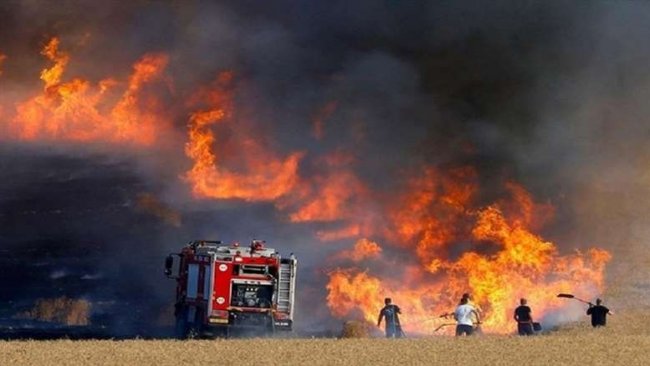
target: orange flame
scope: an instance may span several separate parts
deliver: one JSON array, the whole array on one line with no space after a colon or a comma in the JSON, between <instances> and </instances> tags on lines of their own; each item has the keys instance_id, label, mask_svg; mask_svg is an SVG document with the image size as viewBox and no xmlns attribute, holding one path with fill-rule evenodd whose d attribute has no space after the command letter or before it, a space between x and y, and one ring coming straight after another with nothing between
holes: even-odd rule
<instances>
[{"instance_id":1,"label":"orange flame","mask_svg":"<svg viewBox=\"0 0 650 366\"><path fill-rule=\"evenodd\" d=\"M315 175L310 181L303 182L303 189L309 191L306 197L299 197L301 206L295 212L290 215L290 220L294 222L333 221L348 218L351 214L352 201L366 195L366 188L349 167L354 161L351 155L340 152L336 152L321 159L320 164L320 169L323 173Z\"/></svg>"},{"instance_id":2,"label":"orange flame","mask_svg":"<svg viewBox=\"0 0 650 366\"><path fill-rule=\"evenodd\" d=\"M352 249L343 251L337 254L337 258L345 260L349 260L355 262L360 262L366 259L376 259L380 257L382 250L380 246L376 242L369 240L365 238L360 238L362 239L357 240Z\"/></svg>"},{"instance_id":3,"label":"orange flame","mask_svg":"<svg viewBox=\"0 0 650 366\"><path fill-rule=\"evenodd\" d=\"M152 54L146 55L133 66L134 71L130 77L127 88L119 101L111 111L111 118L115 125L116 131L115 139L125 141L134 141L145 144L149 144L153 143L156 137L157 129L157 121L160 117L156 114L141 110L139 96L144 85L160 79L163 71L166 67L168 63L168 56L163 54ZM158 110L154 100L148 100L148 109Z\"/></svg>"},{"instance_id":4,"label":"orange flame","mask_svg":"<svg viewBox=\"0 0 650 366\"><path fill-rule=\"evenodd\" d=\"M92 141L125 142L147 145L151 145L156 139L157 130L167 127L157 110L155 99L149 98L145 107L141 107L140 93L144 84L159 80L168 61L167 55L147 55L135 64L126 89L112 109L107 104L110 90L119 83L112 79L101 80L96 87L88 81L76 77L68 82L62 82L62 77L70 58L68 54L59 50L60 40L54 37L43 49L42 54L55 64L51 67L43 70L40 77L44 83L43 93L16 105L16 113L11 120L9 128L11 135L23 140L50 139L61 139L87 142Z\"/></svg>"},{"instance_id":5,"label":"orange flame","mask_svg":"<svg viewBox=\"0 0 650 366\"><path fill-rule=\"evenodd\" d=\"M316 233L316 237L321 241L332 241L350 238L356 237L361 234L361 227L356 224L352 224L343 228L326 230L318 230Z\"/></svg>"},{"instance_id":6,"label":"orange flame","mask_svg":"<svg viewBox=\"0 0 650 366\"><path fill-rule=\"evenodd\" d=\"M597 249L561 255L554 244L531 232L530 227L537 224L533 221L549 219L550 206L537 204L523 188L513 183L505 184L512 200L505 200L477 209L473 209L473 200L478 188L474 169L462 168L443 174L433 169L426 169L421 178L412 181L407 196L400 200L401 206L391 216L394 229L386 234L393 246L392 251L406 251L414 254L414 264L406 264L390 258L395 256L367 255L369 243L377 244L366 239L357 241L352 249L337 254L334 258L354 258L372 268L382 268L380 274L372 274L371 270L361 271L357 266L335 269L329 273L328 305L335 316L343 317L358 313L368 321L374 322L385 298L389 296L404 309L403 326L408 331L419 333L431 333L437 324L449 321L436 318L440 314L452 312L463 293L469 292L482 313L485 332L506 333L513 331L512 313L520 297L527 297L537 319L563 308L567 303L555 298L556 293L571 292L580 297L590 297L602 291L604 286L604 269L611 256L605 250ZM503 207L508 208L509 216L504 215Z\"/></svg>"},{"instance_id":7,"label":"orange flame","mask_svg":"<svg viewBox=\"0 0 650 366\"><path fill-rule=\"evenodd\" d=\"M190 109L185 154L191 161L191 167L182 175L196 198L237 199L248 201L271 201L293 223L316 222L320 224L315 234L320 241L350 240L351 247L332 256L332 263L344 264L329 273L328 304L333 314L340 317L357 314L374 323L384 297L391 296L404 310L403 322L407 331L427 333L436 325L435 315L453 310L461 294L469 291L483 311L486 332L506 333L512 329L511 313L519 297L527 297L537 319L557 311L565 304L553 297L558 292L571 292L581 297L589 297L604 290L604 267L611 258L608 252L597 249L562 254L555 244L537 234L554 213L552 205L536 203L523 186L510 182L505 184L506 199L486 202L481 201L478 173L473 167L457 167L444 172L430 166L413 178L408 178L403 193L372 191L357 173L355 155L339 150L313 158L313 173L299 175L304 154L300 152L280 153L274 151L258 125L238 117L234 109L235 80L231 72L223 72L211 85L192 94L185 107ZM134 64L129 77L109 77L94 83L81 77L65 78L72 60L70 54L62 50L60 38L51 38L41 51L48 64L39 74L43 85L27 98L0 108L9 137L25 141L60 140L83 142L103 142L149 146L160 142L165 129L170 128L169 112L151 87L168 82L165 72L170 58L164 54L146 54ZM142 195L139 207L180 226L180 216L151 197ZM338 103L334 101L326 104L312 119L312 134L319 141L325 136L325 122L337 111ZM365 138L365 124L353 118L352 135L358 143ZM0 75L6 57L0 53Z\"/></svg>"},{"instance_id":8,"label":"orange flame","mask_svg":"<svg viewBox=\"0 0 650 366\"><path fill-rule=\"evenodd\" d=\"M191 183L193 194L197 197L205 197L223 199L235 198L250 201L260 201L277 199L287 193L296 185L298 164L302 154L294 153L283 159L278 158L269 150L264 147L259 137L238 135L237 127L232 120L232 106L231 97L227 90L232 82L232 73L222 73L210 89L201 91L193 99L193 103L200 102L207 104L208 108L191 114L189 125L189 139L185 149L186 155L193 160L193 166L185 175L185 179ZM231 170L225 166L226 158L225 154L219 157L215 151L216 138L212 126L223 123L232 124L234 134L237 138L230 141L230 147L236 150L240 159L239 163L242 171Z\"/></svg>"},{"instance_id":9,"label":"orange flame","mask_svg":"<svg viewBox=\"0 0 650 366\"><path fill-rule=\"evenodd\" d=\"M477 177L475 170L469 167L452 169L448 175L442 175L435 170L430 168L424 171L422 177L411 180L408 194L403 198L404 204L391 215L395 227L394 232L388 232L389 236L394 238L404 246L410 246L416 240L416 253L421 262L433 273L438 270L441 259L445 259L448 254L449 248L448 243L457 239L461 232L466 226L466 217L472 213L467 208L471 203L473 198L478 189L476 181Z\"/></svg>"},{"instance_id":10,"label":"orange flame","mask_svg":"<svg viewBox=\"0 0 650 366\"><path fill-rule=\"evenodd\" d=\"M60 83L65 68L69 61L69 54L59 51L60 40L54 36L44 47L41 53L55 64L49 69L44 69L41 73L40 78L44 83L44 89L46 90L51 87Z\"/></svg>"}]
</instances>

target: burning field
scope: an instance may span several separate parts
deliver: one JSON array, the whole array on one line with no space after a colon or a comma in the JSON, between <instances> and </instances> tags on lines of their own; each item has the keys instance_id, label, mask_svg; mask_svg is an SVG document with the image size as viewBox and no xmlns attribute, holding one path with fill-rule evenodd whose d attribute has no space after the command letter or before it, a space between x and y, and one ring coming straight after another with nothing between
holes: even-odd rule
<instances>
[{"instance_id":1,"label":"burning field","mask_svg":"<svg viewBox=\"0 0 650 366\"><path fill-rule=\"evenodd\" d=\"M114 337L167 336L173 322L173 284L162 276L163 257L193 239L221 239L228 243L261 238L284 253L294 252L300 260L297 327L303 335L333 333L344 320L374 324L386 296L401 307L406 334L425 335L449 321L439 316L453 310L463 293L470 293L482 312L484 333L512 334L512 313L520 297L529 299L535 318L549 328L581 318L583 309L555 294L568 292L586 300L609 295L616 306L647 288L633 268L646 259L649 200L647 98L650 82L645 72L650 50L645 43L650 6L636 4L501 3L483 11L470 0L451 5L420 3L297 4L263 5L240 2L135 2L98 5L89 1L63 1L57 9L44 9L40 0L0 4L0 264L3 268L0 315L13 327L63 323L95 327ZM73 306L79 319L60 309Z\"/></svg>"}]
</instances>

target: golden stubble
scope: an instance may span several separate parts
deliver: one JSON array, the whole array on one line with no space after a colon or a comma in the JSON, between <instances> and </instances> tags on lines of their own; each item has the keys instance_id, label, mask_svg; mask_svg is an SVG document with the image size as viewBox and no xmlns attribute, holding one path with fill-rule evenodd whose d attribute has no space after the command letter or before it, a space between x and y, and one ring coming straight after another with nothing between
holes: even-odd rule
<instances>
[{"instance_id":1,"label":"golden stubble","mask_svg":"<svg viewBox=\"0 0 650 366\"><path fill-rule=\"evenodd\" d=\"M650 334L647 330L645 310L632 313L622 312L610 317L608 327L599 329L591 329L586 315L584 321L533 337L503 336L482 336L457 338L446 336L430 336L393 340L377 338L341 339L268 339L198 340L187 341L165 340L133 340L115 341L111 340L5 341L0 342L0 365L24 365L196 365L200 364L241 365L446 365L454 364L481 365L569 365L573 364L594 365L639 365L648 362L647 351L650 347Z\"/></svg>"}]
</instances>

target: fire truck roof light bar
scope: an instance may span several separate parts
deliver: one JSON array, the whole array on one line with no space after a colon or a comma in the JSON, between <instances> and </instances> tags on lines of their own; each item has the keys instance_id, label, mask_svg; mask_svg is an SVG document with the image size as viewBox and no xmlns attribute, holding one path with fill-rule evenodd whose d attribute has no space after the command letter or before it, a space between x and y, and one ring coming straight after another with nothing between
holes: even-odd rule
<instances>
[{"instance_id":1,"label":"fire truck roof light bar","mask_svg":"<svg viewBox=\"0 0 650 366\"><path fill-rule=\"evenodd\" d=\"M212 244L223 244L222 241L218 240L194 240L196 241L191 241L189 244L193 246L199 245Z\"/></svg>"}]
</instances>

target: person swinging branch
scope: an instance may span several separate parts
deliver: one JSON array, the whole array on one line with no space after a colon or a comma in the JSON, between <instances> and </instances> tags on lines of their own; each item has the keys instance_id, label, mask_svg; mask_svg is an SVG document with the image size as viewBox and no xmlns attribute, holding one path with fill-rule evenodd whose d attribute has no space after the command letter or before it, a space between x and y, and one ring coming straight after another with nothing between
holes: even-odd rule
<instances>
[{"instance_id":1,"label":"person swinging branch","mask_svg":"<svg viewBox=\"0 0 650 366\"><path fill-rule=\"evenodd\" d=\"M401 314L400 308L396 305L392 304L391 298L385 298L384 302L385 306L380 310L377 326L380 326L383 318L385 318L385 332L387 338L398 338L402 337L403 333L401 327L398 314Z\"/></svg>"},{"instance_id":2,"label":"person swinging branch","mask_svg":"<svg viewBox=\"0 0 650 366\"><path fill-rule=\"evenodd\" d=\"M472 297L470 293L464 293L461 299L466 297L467 301L467 304L473 307L476 312L477 316L472 318L475 325L473 332L476 333L482 333L480 326L479 316L483 316L482 310L479 305L472 300Z\"/></svg>"},{"instance_id":3,"label":"person swinging branch","mask_svg":"<svg viewBox=\"0 0 650 366\"><path fill-rule=\"evenodd\" d=\"M474 324L472 315L474 315L476 320L477 324L480 324L480 317L478 313L474 307L469 304L469 298L463 297L460 302L460 305L456 309L454 313L454 317L457 322L456 332L456 336L460 336L464 334L469 336L473 334L474 330Z\"/></svg>"}]
</instances>

